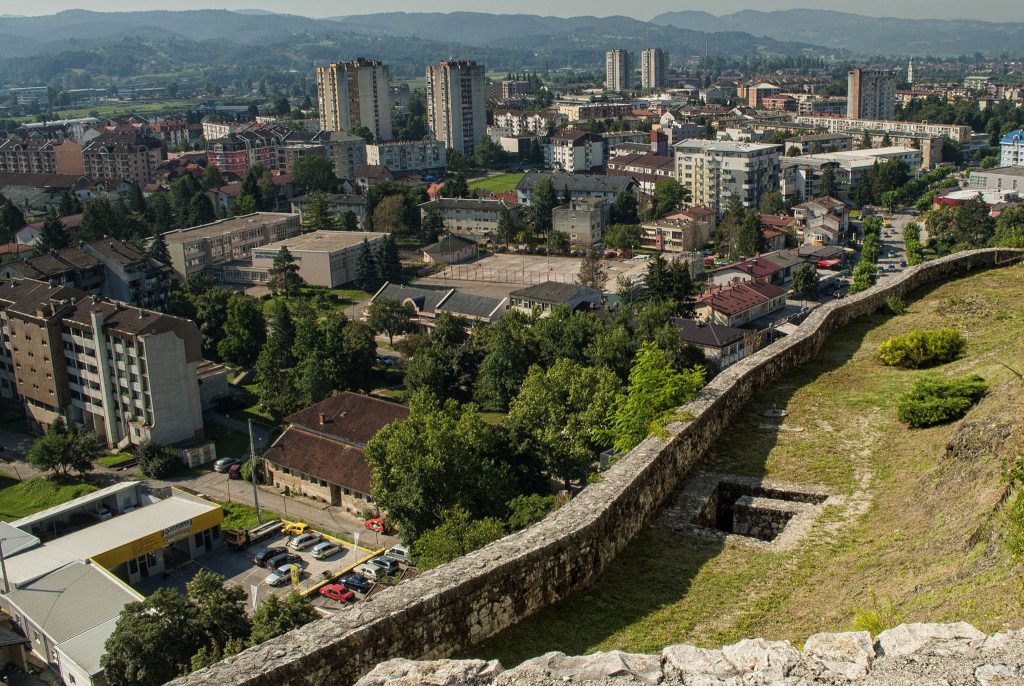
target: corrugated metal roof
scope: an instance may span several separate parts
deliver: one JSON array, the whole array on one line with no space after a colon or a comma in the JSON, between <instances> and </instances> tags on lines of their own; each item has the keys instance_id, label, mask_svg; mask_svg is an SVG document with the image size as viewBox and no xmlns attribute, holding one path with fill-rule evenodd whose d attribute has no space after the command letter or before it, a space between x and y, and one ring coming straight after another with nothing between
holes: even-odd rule
<instances>
[{"instance_id":1,"label":"corrugated metal roof","mask_svg":"<svg viewBox=\"0 0 1024 686\"><path fill-rule=\"evenodd\" d=\"M105 652L105 643L116 627L118 616L109 620L90 629L58 645L57 650L69 660L91 676L95 675L103 671L100 661Z\"/></svg>"},{"instance_id":2,"label":"corrugated metal roof","mask_svg":"<svg viewBox=\"0 0 1024 686\"><path fill-rule=\"evenodd\" d=\"M155 504L144 506L134 511L118 515L108 520L56 539L36 548L21 553L7 560L6 564L9 582L15 585L21 585L34 580L73 561L85 560L123 545L139 540L173 525L214 510L220 506L211 503L178 495L174 495Z\"/></svg>"},{"instance_id":3,"label":"corrugated metal roof","mask_svg":"<svg viewBox=\"0 0 1024 686\"><path fill-rule=\"evenodd\" d=\"M39 545L40 539L33 535L11 525L6 522L0 522L0 550L4 556L8 558L16 554L25 550Z\"/></svg>"},{"instance_id":4,"label":"corrugated metal roof","mask_svg":"<svg viewBox=\"0 0 1024 686\"><path fill-rule=\"evenodd\" d=\"M88 563L75 561L35 581L23 588L13 590L5 597L8 602L38 626L58 644L78 636L118 616L126 603L142 600L141 596L100 569Z\"/></svg>"},{"instance_id":5,"label":"corrugated metal roof","mask_svg":"<svg viewBox=\"0 0 1024 686\"><path fill-rule=\"evenodd\" d=\"M51 507L10 523L13 526L21 529L29 527L38 522L48 519L66 512L80 509L84 505L92 503L98 503L108 496L138 487L142 483L138 481L129 481L116 484L79 497L65 503Z\"/></svg>"}]
</instances>

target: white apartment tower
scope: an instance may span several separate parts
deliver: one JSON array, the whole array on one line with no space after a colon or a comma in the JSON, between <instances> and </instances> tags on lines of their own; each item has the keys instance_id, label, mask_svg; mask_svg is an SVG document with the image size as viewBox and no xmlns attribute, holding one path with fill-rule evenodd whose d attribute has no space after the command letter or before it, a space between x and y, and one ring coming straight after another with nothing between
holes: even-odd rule
<instances>
[{"instance_id":1,"label":"white apartment tower","mask_svg":"<svg viewBox=\"0 0 1024 686\"><path fill-rule=\"evenodd\" d=\"M847 117L851 119L884 120L893 120L895 116L895 107L896 75L895 71L884 69L863 69L858 67L848 73Z\"/></svg>"},{"instance_id":2,"label":"white apartment tower","mask_svg":"<svg viewBox=\"0 0 1024 686\"><path fill-rule=\"evenodd\" d=\"M606 72L605 89L611 91L628 91L633 89L633 55L628 50L617 49L606 52Z\"/></svg>"},{"instance_id":3,"label":"white apartment tower","mask_svg":"<svg viewBox=\"0 0 1024 686\"><path fill-rule=\"evenodd\" d=\"M428 125L436 140L444 141L446 145L464 155L471 155L475 146L486 133L485 67L472 61L445 60L436 65L426 67L427 106Z\"/></svg>"},{"instance_id":4,"label":"white apartment tower","mask_svg":"<svg viewBox=\"0 0 1024 686\"><path fill-rule=\"evenodd\" d=\"M321 126L325 131L349 131L362 125L372 131L375 141L385 141L393 139L390 100L389 67L379 61L358 58L353 62L332 64L316 68L319 112Z\"/></svg>"},{"instance_id":5,"label":"white apartment tower","mask_svg":"<svg viewBox=\"0 0 1024 686\"><path fill-rule=\"evenodd\" d=\"M643 90L654 90L666 88L668 84L667 72L668 61L666 52L660 48L647 48L642 51L641 68L641 81Z\"/></svg>"},{"instance_id":6,"label":"white apartment tower","mask_svg":"<svg viewBox=\"0 0 1024 686\"><path fill-rule=\"evenodd\" d=\"M711 207L721 217L730 199L736 195L745 208L757 208L765 194L780 189L780 146L776 145L696 139L688 139L674 145L674 151L677 182L692 189L691 205Z\"/></svg>"},{"instance_id":7,"label":"white apartment tower","mask_svg":"<svg viewBox=\"0 0 1024 686\"><path fill-rule=\"evenodd\" d=\"M907 77L907 84L913 84L914 76L913 61L912 57L908 60Z\"/></svg>"}]
</instances>

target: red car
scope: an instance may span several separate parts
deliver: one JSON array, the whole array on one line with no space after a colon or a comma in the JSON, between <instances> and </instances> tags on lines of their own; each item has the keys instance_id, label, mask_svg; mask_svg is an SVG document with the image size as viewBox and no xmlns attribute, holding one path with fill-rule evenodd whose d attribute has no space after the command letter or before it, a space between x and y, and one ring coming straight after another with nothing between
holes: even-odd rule
<instances>
[{"instance_id":1,"label":"red car","mask_svg":"<svg viewBox=\"0 0 1024 686\"><path fill-rule=\"evenodd\" d=\"M364 522L365 527L373 531L380 533L387 533L389 529L383 520L384 519L378 517L369 519Z\"/></svg>"},{"instance_id":2,"label":"red car","mask_svg":"<svg viewBox=\"0 0 1024 686\"><path fill-rule=\"evenodd\" d=\"M341 602L352 602L356 600L355 594L340 584L329 584L320 588L319 592L323 596Z\"/></svg>"}]
</instances>

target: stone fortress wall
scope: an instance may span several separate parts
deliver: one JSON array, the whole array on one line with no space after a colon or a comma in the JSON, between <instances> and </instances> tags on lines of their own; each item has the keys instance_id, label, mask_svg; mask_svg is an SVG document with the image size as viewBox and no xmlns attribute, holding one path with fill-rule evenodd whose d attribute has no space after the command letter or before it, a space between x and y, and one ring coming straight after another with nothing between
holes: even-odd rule
<instances>
[{"instance_id":1,"label":"stone fortress wall","mask_svg":"<svg viewBox=\"0 0 1024 686\"><path fill-rule=\"evenodd\" d=\"M398 657L427 660L447 657L512 625L595 581L643 526L649 523L755 391L816 356L830 335L853 320L883 307L889 296L903 296L920 287L960 277L974 271L1020 260L1023 251L981 249L948 256L906 269L864 292L818 307L795 332L722 372L684 408L686 420L671 424L664 439L650 436L565 506L534 525L386 591L331 618L320 620L172 682L173 686L291 686L354 683L380 663Z\"/></svg>"}]
</instances>

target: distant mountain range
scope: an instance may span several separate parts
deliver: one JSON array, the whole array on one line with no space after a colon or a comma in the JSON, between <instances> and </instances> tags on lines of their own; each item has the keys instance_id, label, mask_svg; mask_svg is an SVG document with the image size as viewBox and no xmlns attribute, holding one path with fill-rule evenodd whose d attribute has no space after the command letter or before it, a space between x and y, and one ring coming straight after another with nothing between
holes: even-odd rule
<instances>
[{"instance_id":1,"label":"distant mountain range","mask_svg":"<svg viewBox=\"0 0 1024 686\"><path fill-rule=\"evenodd\" d=\"M873 17L826 10L795 9L770 12L747 10L721 16L699 11L681 11L664 13L652 18L652 23L708 32L739 31L783 41L794 41L848 51L853 54L900 55L971 55L978 52L991 56L1024 54L1024 23L1003 22L999 23L971 20L914 19Z\"/></svg>"}]
</instances>

